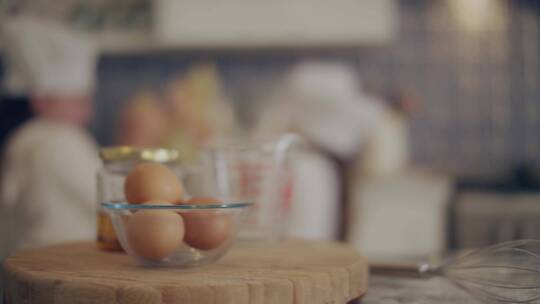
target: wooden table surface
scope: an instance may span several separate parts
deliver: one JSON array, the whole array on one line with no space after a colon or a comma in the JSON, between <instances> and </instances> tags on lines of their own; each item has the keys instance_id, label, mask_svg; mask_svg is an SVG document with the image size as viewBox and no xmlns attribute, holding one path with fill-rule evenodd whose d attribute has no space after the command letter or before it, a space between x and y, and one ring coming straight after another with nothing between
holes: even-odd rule
<instances>
[{"instance_id":1,"label":"wooden table surface","mask_svg":"<svg viewBox=\"0 0 540 304\"><path fill-rule=\"evenodd\" d=\"M121 304L154 303L241 304L246 303L284 304L347 303L366 293L368 272L367 261L349 246L333 242L290 240L284 242L267 244L261 243L239 243L222 259L213 264L196 268L147 268L140 266L130 257L125 254L104 252L97 249L93 243L74 243L47 247L21 252L7 259L4 264L5 276L4 291L7 304L30 303L46 303L57 304L78 303Z\"/></svg>"}]
</instances>

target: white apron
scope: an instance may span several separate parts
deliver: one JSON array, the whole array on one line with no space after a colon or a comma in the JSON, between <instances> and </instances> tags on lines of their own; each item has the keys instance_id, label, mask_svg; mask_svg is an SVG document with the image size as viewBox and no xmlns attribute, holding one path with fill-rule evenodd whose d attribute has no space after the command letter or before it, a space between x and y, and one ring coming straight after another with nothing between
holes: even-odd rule
<instances>
[{"instance_id":1,"label":"white apron","mask_svg":"<svg viewBox=\"0 0 540 304\"><path fill-rule=\"evenodd\" d=\"M84 130L67 125L35 118L17 130L8 143L2 168L0 190L0 253L1 258L19 249L67 241L94 238L96 222L96 176L99 164L96 145Z\"/></svg>"}]
</instances>

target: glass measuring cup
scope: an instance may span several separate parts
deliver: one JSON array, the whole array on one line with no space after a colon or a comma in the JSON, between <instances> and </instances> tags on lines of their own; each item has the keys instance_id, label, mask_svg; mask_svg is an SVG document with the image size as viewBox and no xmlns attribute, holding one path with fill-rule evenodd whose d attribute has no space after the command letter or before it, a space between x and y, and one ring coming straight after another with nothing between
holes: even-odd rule
<instances>
[{"instance_id":1,"label":"glass measuring cup","mask_svg":"<svg viewBox=\"0 0 540 304\"><path fill-rule=\"evenodd\" d=\"M197 181L188 179L186 182L199 185L195 187L191 184L186 188L193 189L191 195L207 194L211 193L224 201L253 201L254 204L247 213L245 224L240 228L239 239L268 239L273 240L280 239L287 231L293 188L293 177L287 165L287 160L292 148L304 142L297 134L287 133L274 140L262 143L239 143L215 146L206 148L202 153L198 163L198 168L191 171L200 173Z\"/></svg>"}]
</instances>

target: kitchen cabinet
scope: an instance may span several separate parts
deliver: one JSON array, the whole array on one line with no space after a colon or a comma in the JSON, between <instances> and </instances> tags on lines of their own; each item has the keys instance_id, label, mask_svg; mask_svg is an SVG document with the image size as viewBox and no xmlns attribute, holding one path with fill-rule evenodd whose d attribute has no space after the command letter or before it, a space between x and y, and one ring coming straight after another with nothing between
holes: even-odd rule
<instances>
[{"instance_id":1,"label":"kitchen cabinet","mask_svg":"<svg viewBox=\"0 0 540 304\"><path fill-rule=\"evenodd\" d=\"M117 54L138 52L203 49L207 50L238 49L253 49L328 48L378 46L390 43L396 35L397 27L398 5L395 0L337 0L333 1L317 0L288 0L266 1L234 0L225 1L169 0L156 0L151 3L151 21L148 27L135 29L109 27L89 32L95 39L102 53ZM3 43L0 38L0 50Z\"/></svg>"},{"instance_id":2,"label":"kitchen cabinet","mask_svg":"<svg viewBox=\"0 0 540 304\"><path fill-rule=\"evenodd\" d=\"M334 1L318 0L287 0L267 1L233 0L220 2L189 0L180 1L172 0L160 0L155 3L154 18L154 37L160 45L176 47L199 48L262 48L285 47L320 47L378 45L388 43L395 34L396 4L393 0L338 0Z\"/></svg>"}]
</instances>

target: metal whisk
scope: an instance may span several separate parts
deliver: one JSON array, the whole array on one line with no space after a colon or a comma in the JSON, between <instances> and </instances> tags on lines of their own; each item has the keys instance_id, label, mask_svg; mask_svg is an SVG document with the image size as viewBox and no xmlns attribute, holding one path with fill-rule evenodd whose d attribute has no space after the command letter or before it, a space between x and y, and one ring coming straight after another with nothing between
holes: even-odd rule
<instances>
[{"instance_id":1,"label":"metal whisk","mask_svg":"<svg viewBox=\"0 0 540 304\"><path fill-rule=\"evenodd\" d=\"M474 296L487 303L540 303L540 240L516 240L502 243L489 247L471 252L463 256L452 259L438 266L433 266L426 264L420 266L419 271L421 275L426 277L437 276L442 276L448 279Z\"/></svg>"}]
</instances>

